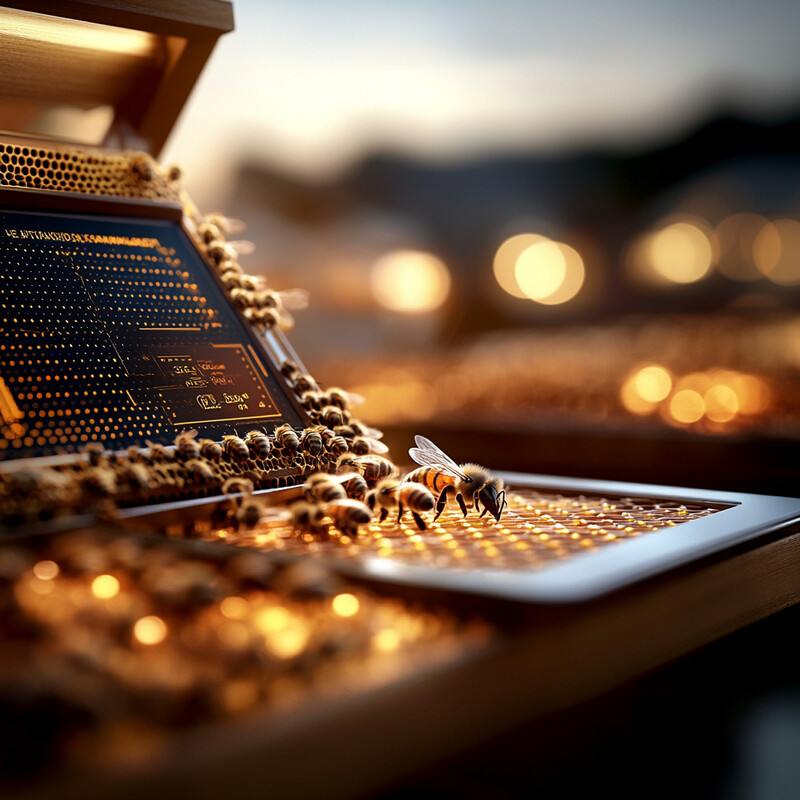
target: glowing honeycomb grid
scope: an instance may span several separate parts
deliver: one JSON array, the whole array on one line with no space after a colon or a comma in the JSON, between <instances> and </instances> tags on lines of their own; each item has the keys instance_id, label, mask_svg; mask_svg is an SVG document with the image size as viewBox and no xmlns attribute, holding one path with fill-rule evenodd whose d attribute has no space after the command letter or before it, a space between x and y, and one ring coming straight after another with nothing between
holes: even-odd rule
<instances>
[{"instance_id":1,"label":"glowing honeycomb grid","mask_svg":"<svg viewBox=\"0 0 800 800\"><path fill-rule=\"evenodd\" d=\"M436 522L430 522L425 530L419 530L408 513L399 525L391 515L383 523L374 520L355 537L343 535L330 525L326 536L298 532L284 519L277 516L250 530L221 529L209 530L204 538L268 550L313 553L329 557L363 559L377 556L405 564L430 566L446 569L523 569L540 568L578 553L646 535L652 535L721 510L719 506L665 499L617 498L520 489L510 493L509 504L500 521L470 513L464 518L457 508L448 508Z\"/></svg>"}]
</instances>

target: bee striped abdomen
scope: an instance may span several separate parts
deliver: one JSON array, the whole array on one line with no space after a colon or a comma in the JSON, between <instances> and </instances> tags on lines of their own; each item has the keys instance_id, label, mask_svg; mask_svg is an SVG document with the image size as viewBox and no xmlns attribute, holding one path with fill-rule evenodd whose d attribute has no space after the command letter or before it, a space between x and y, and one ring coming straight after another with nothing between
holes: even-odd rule
<instances>
[{"instance_id":1,"label":"bee striped abdomen","mask_svg":"<svg viewBox=\"0 0 800 800\"><path fill-rule=\"evenodd\" d=\"M424 466L414 470L406 476L405 480L420 483L439 495L444 488L455 484L455 478L440 470L433 467Z\"/></svg>"}]
</instances>

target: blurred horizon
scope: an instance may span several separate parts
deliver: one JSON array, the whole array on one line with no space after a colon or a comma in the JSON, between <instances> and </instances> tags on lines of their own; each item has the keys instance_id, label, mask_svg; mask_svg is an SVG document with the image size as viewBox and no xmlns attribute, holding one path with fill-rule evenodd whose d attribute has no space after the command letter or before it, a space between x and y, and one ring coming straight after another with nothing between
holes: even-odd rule
<instances>
[{"instance_id":1,"label":"blurred horizon","mask_svg":"<svg viewBox=\"0 0 800 800\"><path fill-rule=\"evenodd\" d=\"M232 167L240 161L256 162L300 179L329 180L376 151L436 162L462 161L499 153L552 154L598 148L629 152L658 147L723 112L772 122L800 105L800 53L794 39L800 27L800 6L785 1L640 4L628 0L587 3L457 2L451 0L423 3L352 2L342 6L311 0L290 4L239 0L233 4L236 29L220 39L161 157L185 168L187 190L201 209L213 208L232 188Z\"/></svg>"}]
</instances>

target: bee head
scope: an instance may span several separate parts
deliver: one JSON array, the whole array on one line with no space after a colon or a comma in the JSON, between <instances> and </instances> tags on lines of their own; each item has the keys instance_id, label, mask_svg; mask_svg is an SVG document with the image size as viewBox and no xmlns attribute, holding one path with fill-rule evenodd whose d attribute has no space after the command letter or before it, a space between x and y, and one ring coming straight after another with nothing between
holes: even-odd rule
<instances>
[{"instance_id":1,"label":"bee head","mask_svg":"<svg viewBox=\"0 0 800 800\"><path fill-rule=\"evenodd\" d=\"M487 510L498 522L506 503L505 492L502 488L502 484L497 480L493 480L486 484L478 493L478 499L484 507L484 514Z\"/></svg>"}]
</instances>

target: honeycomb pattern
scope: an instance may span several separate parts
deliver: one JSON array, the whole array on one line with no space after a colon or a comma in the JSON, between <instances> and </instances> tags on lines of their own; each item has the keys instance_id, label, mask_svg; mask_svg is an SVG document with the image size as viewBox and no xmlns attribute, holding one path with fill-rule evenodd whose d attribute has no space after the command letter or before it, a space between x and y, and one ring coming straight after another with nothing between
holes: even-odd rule
<instances>
[{"instance_id":1,"label":"honeycomb pattern","mask_svg":"<svg viewBox=\"0 0 800 800\"><path fill-rule=\"evenodd\" d=\"M202 538L260 549L312 553L329 558L364 559L378 557L405 564L451 569L537 569L587 551L644 535L656 535L682 523L715 513L719 507L660 499L620 498L586 495L575 496L525 489L514 489L509 496L509 505L499 522L488 516L480 517L471 511L465 518L458 509L448 508L435 523L428 518L425 530L418 529L408 515L398 523L391 515L384 523L374 520L356 536L343 535L331 525L323 537L295 530L290 520L276 516L251 529L211 528L201 532Z\"/></svg>"},{"instance_id":2,"label":"honeycomb pattern","mask_svg":"<svg viewBox=\"0 0 800 800\"><path fill-rule=\"evenodd\" d=\"M133 150L116 153L61 146L57 148L15 144L0 141L0 187L58 191L78 194L106 196L176 203L180 201L179 185L164 173L148 155Z\"/></svg>"}]
</instances>

